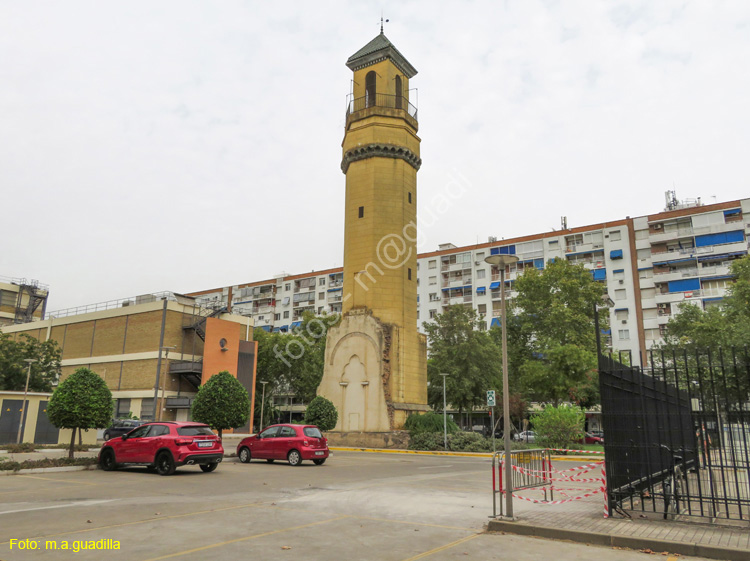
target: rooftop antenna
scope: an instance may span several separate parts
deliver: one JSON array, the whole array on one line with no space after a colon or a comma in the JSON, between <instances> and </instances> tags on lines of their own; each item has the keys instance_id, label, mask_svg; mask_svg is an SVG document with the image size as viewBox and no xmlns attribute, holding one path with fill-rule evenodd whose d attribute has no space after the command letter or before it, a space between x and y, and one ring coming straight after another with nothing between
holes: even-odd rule
<instances>
[{"instance_id":1,"label":"rooftop antenna","mask_svg":"<svg viewBox=\"0 0 750 561\"><path fill-rule=\"evenodd\" d=\"M384 22L389 22L389 19L385 19L384 21L382 13L381 11L380 26L380 33L383 34L384 30Z\"/></svg>"}]
</instances>

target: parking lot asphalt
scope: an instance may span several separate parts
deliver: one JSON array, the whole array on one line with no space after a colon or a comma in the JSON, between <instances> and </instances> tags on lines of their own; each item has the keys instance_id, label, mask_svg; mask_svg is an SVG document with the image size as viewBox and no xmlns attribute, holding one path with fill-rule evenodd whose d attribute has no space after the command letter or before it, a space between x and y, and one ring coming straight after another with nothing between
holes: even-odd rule
<instances>
[{"instance_id":1,"label":"parking lot asphalt","mask_svg":"<svg viewBox=\"0 0 750 561\"><path fill-rule=\"evenodd\" d=\"M643 557L637 552L517 536L483 533L492 508L490 459L479 458L335 452L323 467L307 462L293 468L284 462L240 464L235 458L224 461L216 472L205 474L196 467L182 467L171 477L161 477L136 467L112 472L90 471L19 475L0 479L0 560L63 559L196 560L200 559L283 558L367 560L538 559L546 555L561 560L585 561L603 558L628 561ZM73 551L86 542L113 547L119 542L119 549Z\"/></svg>"}]
</instances>

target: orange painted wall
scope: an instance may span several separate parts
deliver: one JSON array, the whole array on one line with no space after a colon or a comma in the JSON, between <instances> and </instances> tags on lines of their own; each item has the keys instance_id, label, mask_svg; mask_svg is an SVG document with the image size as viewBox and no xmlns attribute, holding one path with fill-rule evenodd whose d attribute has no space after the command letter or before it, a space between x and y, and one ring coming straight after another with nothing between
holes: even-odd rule
<instances>
[{"instance_id":1,"label":"orange painted wall","mask_svg":"<svg viewBox=\"0 0 750 561\"><path fill-rule=\"evenodd\" d=\"M240 337L244 337L245 327L236 323L221 320L217 318L207 318L205 331L206 335L204 349L202 379L201 383L204 384L210 376L226 370L236 377L239 355L239 345ZM225 351L221 349L220 342L221 338L226 339Z\"/></svg>"}]
</instances>

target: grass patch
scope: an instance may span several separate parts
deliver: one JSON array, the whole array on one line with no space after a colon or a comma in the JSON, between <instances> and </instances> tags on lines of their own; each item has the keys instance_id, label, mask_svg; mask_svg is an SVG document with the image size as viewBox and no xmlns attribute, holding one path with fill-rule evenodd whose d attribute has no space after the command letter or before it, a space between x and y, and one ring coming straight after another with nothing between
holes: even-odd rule
<instances>
[{"instance_id":1,"label":"grass patch","mask_svg":"<svg viewBox=\"0 0 750 561\"><path fill-rule=\"evenodd\" d=\"M22 462L10 461L11 460L0 459L0 471L17 471L25 469L48 468L54 467L77 466L82 466L93 465L97 463L97 458L46 458L38 460L26 460Z\"/></svg>"}]
</instances>

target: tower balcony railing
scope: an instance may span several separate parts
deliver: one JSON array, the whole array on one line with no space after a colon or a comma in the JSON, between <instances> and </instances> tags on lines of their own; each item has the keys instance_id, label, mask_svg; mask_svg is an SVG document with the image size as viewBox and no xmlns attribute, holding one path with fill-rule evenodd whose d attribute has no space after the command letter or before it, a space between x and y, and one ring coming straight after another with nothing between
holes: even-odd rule
<instances>
[{"instance_id":1,"label":"tower balcony railing","mask_svg":"<svg viewBox=\"0 0 750 561\"><path fill-rule=\"evenodd\" d=\"M394 109L401 109L406 111L408 115L417 120L417 108L403 95L377 93L373 96L367 95L359 98L355 98L350 94L347 101L347 110L346 115L347 117L353 113L364 110L371 107L380 107Z\"/></svg>"}]
</instances>

